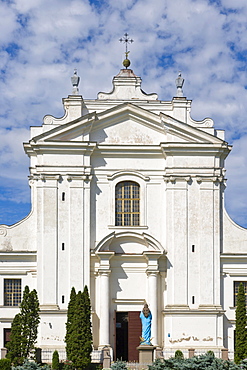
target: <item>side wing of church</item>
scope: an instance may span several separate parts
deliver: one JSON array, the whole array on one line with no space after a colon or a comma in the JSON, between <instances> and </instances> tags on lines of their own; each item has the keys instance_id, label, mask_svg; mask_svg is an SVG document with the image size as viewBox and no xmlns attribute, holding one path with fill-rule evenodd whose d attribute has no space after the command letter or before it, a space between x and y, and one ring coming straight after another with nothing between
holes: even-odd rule
<instances>
[{"instance_id":1,"label":"side wing of church","mask_svg":"<svg viewBox=\"0 0 247 370\"><path fill-rule=\"evenodd\" d=\"M165 356L172 355L178 348L186 353L193 348L197 354L210 350L218 353L227 348L232 359L234 348L235 310L236 292L241 281L247 286L247 230L235 224L229 217L224 208L225 171L224 162L231 149L224 139L224 132L215 128L212 120L208 118L198 122L190 117L191 101L182 96L182 76L177 79L178 94L170 101L160 101L156 94L145 94L141 88L141 79L129 69L122 69L113 80L113 90L109 93L99 93L96 100L85 100L77 93L78 79L74 74L74 91L63 102L65 113L60 119L45 115L42 126L31 128L30 142L23 144L30 161L29 181L32 197L32 210L26 218L12 226L0 225L0 348L5 348L13 318L18 311L22 291L25 285L37 290L40 303L40 323L37 346L44 350L64 350L65 324L71 288L82 291L85 285L89 287L92 309L93 343L94 353L99 353L105 346L110 347L112 359L136 360L140 331L140 312L146 302L152 313L152 343Z\"/></svg>"}]
</instances>

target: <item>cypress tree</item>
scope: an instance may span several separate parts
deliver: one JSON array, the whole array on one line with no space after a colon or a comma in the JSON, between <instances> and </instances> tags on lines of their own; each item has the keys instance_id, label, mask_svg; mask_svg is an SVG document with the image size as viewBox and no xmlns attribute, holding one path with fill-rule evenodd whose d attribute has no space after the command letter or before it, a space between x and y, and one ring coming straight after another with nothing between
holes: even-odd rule
<instances>
[{"instance_id":1,"label":"cypress tree","mask_svg":"<svg viewBox=\"0 0 247 370\"><path fill-rule=\"evenodd\" d=\"M236 313L236 319L235 344L235 348L234 359L237 364L246 357L247 351L247 335L246 326L247 322L246 311L246 307L245 294L244 287L242 283L240 283L238 292L237 296Z\"/></svg>"},{"instance_id":2,"label":"cypress tree","mask_svg":"<svg viewBox=\"0 0 247 370\"><path fill-rule=\"evenodd\" d=\"M84 304L84 326L83 324L84 338L85 342L84 343L84 363L85 367L89 365L91 362L92 343L92 339L91 318L91 304L88 289L86 285L84 288L83 294Z\"/></svg>"},{"instance_id":3,"label":"cypress tree","mask_svg":"<svg viewBox=\"0 0 247 370\"><path fill-rule=\"evenodd\" d=\"M8 350L7 358L9 358L13 364L22 364L26 358L27 358L31 355L35 348L35 343L37 339L38 326L40 321L39 312L39 303L36 290L30 291L28 285L24 289L22 301L20 305L20 313L16 315L14 319L12 324L11 329L10 341L7 346Z\"/></svg>"},{"instance_id":4,"label":"cypress tree","mask_svg":"<svg viewBox=\"0 0 247 370\"><path fill-rule=\"evenodd\" d=\"M68 306L67 318L66 329L66 337L65 335L66 349L67 357L70 361L71 359L71 353L73 342L72 336L73 334L73 328L75 311L76 299L76 292L74 287L72 287L70 296L70 300Z\"/></svg>"},{"instance_id":5,"label":"cypress tree","mask_svg":"<svg viewBox=\"0 0 247 370\"><path fill-rule=\"evenodd\" d=\"M66 349L68 358L78 370L83 369L89 365L91 361L90 355L92 350L92 343L91 320L91 307L90 300L87 287L85 287L83 293L79 291L77 296L73 288L73 294L71 290L71 299L68 308L68 315L66 327L67 328L66 339Z\"/></svg>"},{"instance_id":6,"label":"cypress tree","mask_svg":"<svg viewBox=\"0 0 247 370\"><path fill-rule=\"evenodd\" d=\"M71 338L73 341L72 347L71 360L76 368L77 369L83 369L84 353L84 337L83 333L84 319L84 303L83 296L81 291L79 291L76 297L75 313L73 325L72 324L73 332Z\"/></svg>"},{"instance_id":7,"label":"cypress tree","mask_svg":"<svg viewBox=\"0 0 247 370\"><path fill-rule=\"evenodd\" d=\"M52 370L59 370L59 355L57 350L56 349L53 353L52 360Z\"/></svg>"},{"instance_id":8,"label":"cypress tree","mask_svg":"<svg viewBox=\"0 0 247 370\"><path fill-rule=\"evenodd\" d=\"M21 317L20 313L16 315L15 314L11 327L10 342L8 342L6 346L8 350L6 357L10 360L13 365L19 365L23 363L24 359L22 355L22 349L21 351L22 345L22 326Z\"/></svg>"},{"instance_id":9,"label":"cypress tree","mask_svg":"<svg viewBox=\"0 0 247 370\"><path fill-rule=\"evenodd\" d=\"M37 339L38 330L38 326L40 321L39 312L39 303L36 290L30 291L27 285L24 290L23 297L20 307L21 309L21 313L23 329L22 334L23 339L22 341L23 353L23 357L26 358L34 351L35 347L35 343Z\"/></svg>"}]
</instances>

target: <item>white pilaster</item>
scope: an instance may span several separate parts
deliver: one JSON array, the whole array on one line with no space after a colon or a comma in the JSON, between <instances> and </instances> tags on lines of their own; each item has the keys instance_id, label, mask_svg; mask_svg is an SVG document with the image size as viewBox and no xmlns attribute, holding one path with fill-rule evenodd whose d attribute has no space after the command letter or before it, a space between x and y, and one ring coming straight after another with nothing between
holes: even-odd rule
<instances>
[{"instance_id":1,"label":"white pilaster","mask_svg":"<svg viewBox=\"0 0 247 370\"><path fill-rule=\"evenodd\" d=\"M38 288L40 304L43 309L57 309L58 300L57 293L57 231L57 219L58 205L57 196L59 175L51 174L46 174L38 181L37 188L37 194L38 204L41 206L38 208L37 233L39 242L38 245L38 254L37 258L38 264L38 275L37 288Z\"/></svg>"}]
</instances>

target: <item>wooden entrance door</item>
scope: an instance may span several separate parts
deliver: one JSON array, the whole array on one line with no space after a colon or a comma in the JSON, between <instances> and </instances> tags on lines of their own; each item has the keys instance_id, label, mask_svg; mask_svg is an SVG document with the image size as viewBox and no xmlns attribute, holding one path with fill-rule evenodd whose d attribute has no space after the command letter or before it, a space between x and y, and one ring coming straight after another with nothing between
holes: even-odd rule
<instances>
[{"instance_id":1,"label":"wooden entrance door","mask_svg":"<svg viewBox=\"0 0 247 370\"><path fill-rule=\"evenodd\" d=\"M139 356L138 352L136 349L140 343L141 329L140 311L131 311L129 312L116 312L116 344L114 360L118 359L126 361L139 361Z\"/></svg>"},{"instance_id":2,"label":"wooden entrance door","mask_svg":"<svg viewBox=\"0 0 247 370\"><path fill-rule=\"evenodd\" d=\"M128 361L139 361L139 354L137 349L135 349L139 346L140 342L140 338L142 330L140 317L140 312L138 311L132 311L128 312Z\"/></svg>"}]
</instances>

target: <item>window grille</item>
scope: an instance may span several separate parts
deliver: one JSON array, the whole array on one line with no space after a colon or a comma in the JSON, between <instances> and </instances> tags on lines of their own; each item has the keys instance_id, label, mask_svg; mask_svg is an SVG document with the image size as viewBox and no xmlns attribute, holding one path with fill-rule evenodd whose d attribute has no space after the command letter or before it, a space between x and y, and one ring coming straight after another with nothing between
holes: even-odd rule
<instances>
[{"instance_id":1,"label":"window grille","mask_svg":"<svg viewBox=\"0 0 247 370\"><path fill-rule=\"evenodd\" d=\"M237 302L237 296L240 283L242 283L244 287L245 295L246 307L247 305L247 281L235 281L234 284L234 307L236 306Z\"/></svg>"},{"instance_id":2,"label":"window grille","mask_svg":"<svg viewBox=\"0 0 247 370\"><path fill-rule=\"evenodd\" d=\"M140 225L140 187L137 183L129 181L125 181L117 184L115 194L115 226L136 226Z\"/></svg>"},{"instance_id":3,"label":"window grille","mask_svg":"<svg viewBox=\"0 0 247 370\"><path fill-rule=\"evenodd\" d=\"M21 302L21 279L4 279L4 305L7 306L19 306L19 305Z\"/></svg>"}]
</instances>

